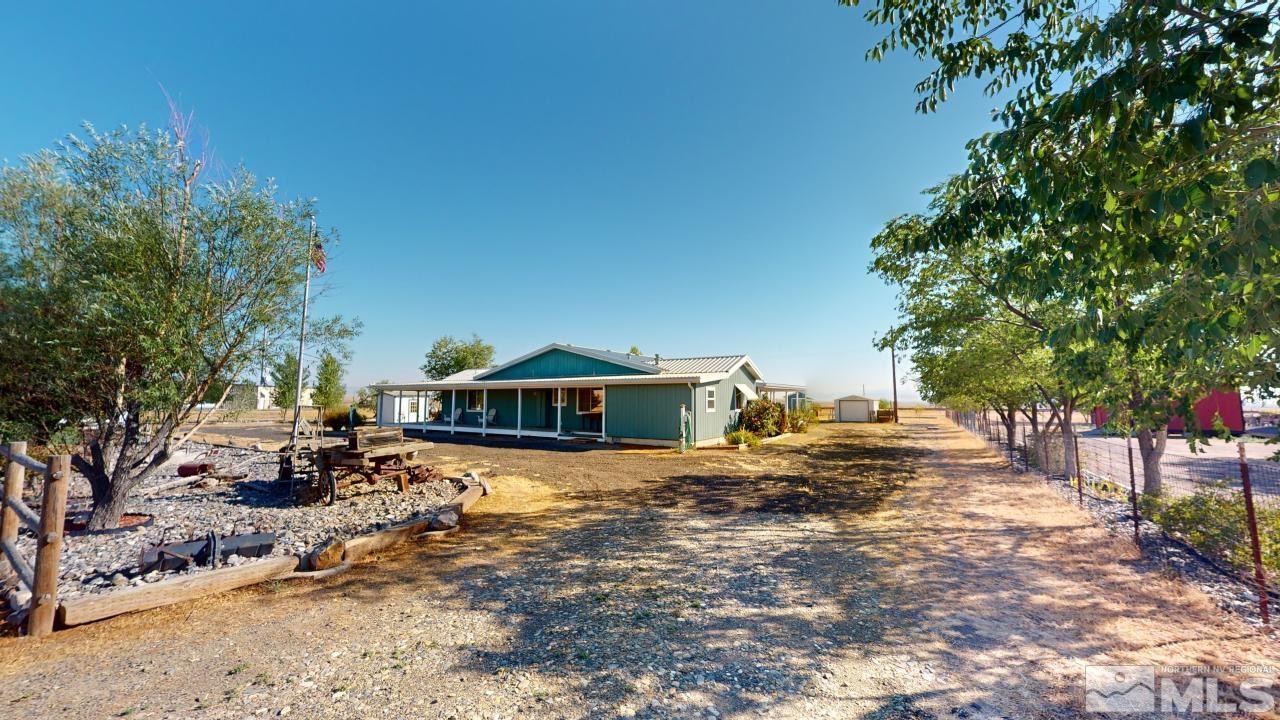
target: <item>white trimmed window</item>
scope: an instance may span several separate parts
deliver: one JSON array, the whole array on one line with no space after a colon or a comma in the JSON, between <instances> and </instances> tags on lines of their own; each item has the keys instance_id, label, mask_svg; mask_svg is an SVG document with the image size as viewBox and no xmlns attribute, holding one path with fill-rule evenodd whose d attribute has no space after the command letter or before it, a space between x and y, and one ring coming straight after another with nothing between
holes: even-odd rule
<instances>
[{"instance_id":1,"label":"white trimmed window","mask_svg":"<svg viewBox=\"0 0 1280 720\"><path fill-rule=\"evenodd\" d=\"M562 407L567 406L567 388L558 388L553 390L553 406L557 406Z\"/></svg>"},{"instance_id":2,"label":"white trimmed window","mask_svg":"<svg viewBox=\"0 0 1280 720\"><path fill-rule=\"evenodd\" d=\"M484 400L483 395L483 390L468 390L466 399L467 411L476 412L482 412L484 408L483 405Z\"/></svg>"},{"instance_id":3,"label":"white trimmed window","mask_svg":"<svg viewBox=\"0 0 1280 720\"><path fill-rule=\"evenodd\" d=\"M593 414L602 412L604 405L604 390L601 386L596 388L579 388L577 391L577 414Z\"/></svg>"},{"instance_id":4,"label":"white trimmed window","mask_svg":"<svg viewBox=\"0 0 1280 720\"><path fill-rule=\"evenodd\" d=\"M716 388L712 387L708 387L706 391L706 412L716 412Z\"/></svg>"}]
</instances>

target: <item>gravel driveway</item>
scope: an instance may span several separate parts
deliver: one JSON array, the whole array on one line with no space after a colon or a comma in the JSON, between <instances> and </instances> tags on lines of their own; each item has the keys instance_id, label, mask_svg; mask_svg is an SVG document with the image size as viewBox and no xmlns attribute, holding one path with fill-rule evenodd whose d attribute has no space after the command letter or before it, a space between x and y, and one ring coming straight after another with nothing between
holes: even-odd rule
<instances>
[{"instance_id":1,"label":"gravel driveway","mask_svg":"<svg viewBox=\"0 0 1280 720\"><path fill-rule=\"evenodd\" d=\"M23 716L438 718L784 717L789 718L1073 717L1079 715L1079 677L1085 663L1280 663L1275 645L1212 606L1196 589L1148 570L1128 549L1048 488L1024 476L1010 476L978 442L935 417L911 417L906 426L823 425L809 435L748 453L701 451L684 455L591 448L437 443L435 461L448 471L483 467L498 492L475 505L460 535L399 552L329 580L270 586L65 631L46 641L0 640L0 706Z\"/></svg>"}]
</instances>

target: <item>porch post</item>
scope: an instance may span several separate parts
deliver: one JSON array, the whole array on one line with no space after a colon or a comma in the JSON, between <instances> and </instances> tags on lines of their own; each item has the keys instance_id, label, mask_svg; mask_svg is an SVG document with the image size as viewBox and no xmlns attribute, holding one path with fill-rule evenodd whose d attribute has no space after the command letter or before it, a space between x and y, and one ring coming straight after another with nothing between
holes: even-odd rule
<instances>
[{"instance_id":1,"label":"porch post","mask_svg":"<svg viewBox=\"0 0 1280 720\"><path fill-rule=\"evenodd\" d=\"M607 415L607 388L602 385L602 405L601 430L602 440L607 441L606 421Z\"/></svg>"},{"instance_id":2,"label":"porch post","mask_svg":"<svg viewBox=\"0 0 1280 720\"><path fill-rule=\"evenodd\" d=\"M517 436L518 438L522 437L522 388L517 388Z\"/></svg>"},{"instance_id":3,"label":"porch post","mask_svg":"<svg viewBox=\"0 0 1280 720\"><path fill-rule=\"evenodd\" d=\"M454 434L457 414L456 411L456 388L451 390L451 399L450 422L450 435Z\"/></svg>"},{"instance_id":4,"label":"porch post","mask_svg":"<svg viewBox=\"0 0 1280 720\"><path fill-rule=\"evenodd\" d=\"M482 415L481 419L482 427L482 436L487 436L487 409L488 411L487 403L487 387L482 390Z\"/></svg>"},{"instance_id":5,"label":"porch post","mask_svg":"<svg viewBox=\"0 0 1280 720\"><path fill-rule=\"evenodd\" d=\"M382 412L381 414L384 392L380 388L377 395L377 399L375 407L375 427L382 427Z\"/></svg>"},{"instance_id":6,"label":"porch post","mask_svg":"<svg viewBox=\"0 0 1280 720\"><path fill-rule=\"evenodd\" d=\"M555 398L556 402L557 426L556 425L557 435L557 440L562 432L562 424L561 420L563 407L563 403L561 401L561 394L562 388L555 388L556 395Z\"/></svg>"},{"instance_id":7,"label":"porch post","mask_svg":"<svg viewBox=\"0 0 1280 720\"><path fill-rule=\"evenodd\" d=\"M418 394L419 398L418 409L418 419L420 423L422 431L426 432L426 400L425 391L419 391Z\"/></svg>"}]
</instances>

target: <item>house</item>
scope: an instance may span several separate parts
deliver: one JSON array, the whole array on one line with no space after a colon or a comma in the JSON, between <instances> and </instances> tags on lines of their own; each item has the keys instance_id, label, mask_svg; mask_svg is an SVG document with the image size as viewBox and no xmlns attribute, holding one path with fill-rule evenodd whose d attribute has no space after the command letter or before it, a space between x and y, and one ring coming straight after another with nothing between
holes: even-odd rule
<instances>
[{"instance_id":1,"label":"house","mask_svg":"<svg viewBox=\"0 0 1280 720\"><path fill-rule=\"evenodd\" d=\"M804 403L804 386L768 384L747 355L676 358L636 355L553 343L495 367L465 370L442 380L378 385L377 423L429 431L565 439L591 439L608 442L669 446L677 446L683 436L698 445L722 444L724 433L736 425L740 411L750 399L782 396L787 403Z\"/></svg>"},{"instance_id":2,"label":"house","mask_svg":"<svg viewBox=\"0 0 1280 720\"><path fill-rule=\"evenodd\" d=\"M859 395L848 395L834 400L834 421L839 422L876 422L876 401Z\"/></svg>"},{"instance_id":3,"label":"house","mask_svg":"<svg viewBox=\"0 0 1280 720\"><path fill-rule=\"evenodd\" d=\"M1215 433L1214 422L1215 417L1221 418L1224 425L1234 434L1238 435L1245 432L1245 424L1242 394L1237 390L1222 389L1213 391L1194 404L1193 411L1203 433ZM1096 428L1107 424L1109 414L1105 407L1095 407L1092 412L1092 421ZM1169 433L1182 433L1185 429L1183 419L1176 416L1169 419Z\"/></svg>"}]
</instances>

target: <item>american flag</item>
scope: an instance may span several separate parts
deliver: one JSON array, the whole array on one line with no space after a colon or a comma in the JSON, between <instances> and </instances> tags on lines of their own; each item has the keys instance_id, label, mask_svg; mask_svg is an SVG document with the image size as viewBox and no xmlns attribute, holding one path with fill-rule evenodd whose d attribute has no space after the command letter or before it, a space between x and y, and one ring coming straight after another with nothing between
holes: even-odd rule
<instances>
[{"instance_id":1,"label":"american flag","mask_svg":"<svg viewBox=\"0 0 1280 720\"><path fill-rule=\"evenodd\" d=\"M324 273L326 269L326 255L321 243L318 242L314 244L311 255L315 266L319 273Z\"/></svg>"}]
</instances>

